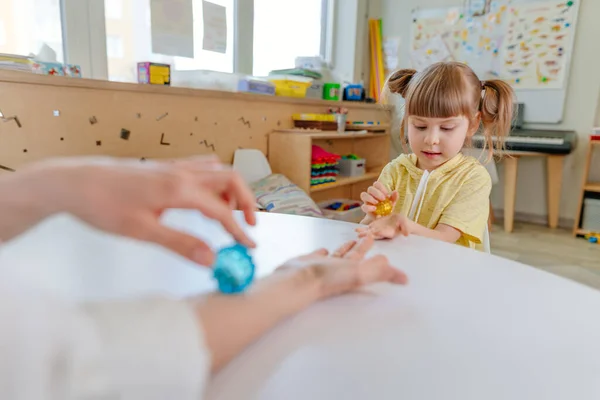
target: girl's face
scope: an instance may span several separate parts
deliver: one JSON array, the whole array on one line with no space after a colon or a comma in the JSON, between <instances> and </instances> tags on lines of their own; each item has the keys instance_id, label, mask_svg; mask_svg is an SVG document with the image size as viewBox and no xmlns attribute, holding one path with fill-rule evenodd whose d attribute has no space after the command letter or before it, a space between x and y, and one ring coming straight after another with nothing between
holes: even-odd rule
<instances>
[{"instance_id":1,"label":"girl's face","mask_svg":"<svg viewBox=\"0 0 600 400\"><path fill-rule=\"evenodd\" d=\"M408 128L408 138L411 149L417 156L419 168L430 171L438 167L458 154L463 147L467 136L472 136L477 130L479 116L477 116L477 120L471 125L468 118L464 116L459 116L447 118L429 118L414 116L410 115L407 120Z\"/></svg>"}]
</instances>

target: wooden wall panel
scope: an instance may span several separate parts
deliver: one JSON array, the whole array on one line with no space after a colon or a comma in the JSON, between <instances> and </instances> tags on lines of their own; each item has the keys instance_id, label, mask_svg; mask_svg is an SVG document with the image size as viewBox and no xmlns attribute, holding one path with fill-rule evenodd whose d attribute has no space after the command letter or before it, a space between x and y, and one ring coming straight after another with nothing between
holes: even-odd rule
<instances>
[{"instance_id":1,"label":"wooden wall panel","mask_svg":"<svg viewBox=\"0 0 600 400\"><path fill-rule=\"evenodd\" d=\"M326 112L327 108L341 103L316 100L269 97L258 95L186 89L42 76L5 71L0 71L0 110L6 119L16 115L21 125L9 119L0 124L0 165L10 169L17 169L24 164L49 157L87 155L106 155L149 159L187 156L216 152L223 162L232 162L234 151L239 148L256 148L267 154L268 135L272 130L292 127L291 114L299 112ZM388 124L391 112L379 105L345 102L343 106L349 108L349 120L377 120Z\"/></svg>"}]
</instances>

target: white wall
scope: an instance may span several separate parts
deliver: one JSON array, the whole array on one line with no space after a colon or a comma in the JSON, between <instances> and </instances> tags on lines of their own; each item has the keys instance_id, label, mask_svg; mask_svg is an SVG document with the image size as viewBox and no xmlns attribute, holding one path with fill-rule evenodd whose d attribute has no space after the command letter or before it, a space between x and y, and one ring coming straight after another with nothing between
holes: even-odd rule
<instances>
[{"instance_id":1,"label":"white wall","mask_svg":"<svg viewBox=\"0 0 600 400\"><path fill-rule=\"evenodd\" d=\"M551 125L532 125L533 128L563 129L576 131L580 138L579 145L574 153L567 157L565 163L560 215L562 219L572 220L576 213L586 148L584 144L592 126L600 123L600 106L599 102L600 84L600 49L597 42L600 37L600 25L597 20L600 15L600 0L580 0L580 9L566 105L562 123ZM411 11L416 8L434 8L462 5L462 0L370 0L369 10L371 18L383 18L383 35L401 37L400 67L410 67L408 48L411 22ZM520 159L516 207L517 212L543 216L547 215L546 198L546 173L544 159ZM501 184L495 187L492 193L492 202L495 209L503 209L503 192ZM595 179L600 180L600 168L596 168L597 173ZM500 175L502 180L502 166L500 165Z\"/></svg>"}]
</instances>

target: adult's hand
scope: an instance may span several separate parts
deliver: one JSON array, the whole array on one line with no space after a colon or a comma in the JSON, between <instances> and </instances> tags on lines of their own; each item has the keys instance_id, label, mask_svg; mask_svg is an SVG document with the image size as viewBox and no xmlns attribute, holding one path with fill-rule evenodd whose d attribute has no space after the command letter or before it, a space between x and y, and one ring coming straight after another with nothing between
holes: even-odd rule
<instances>
[{"instance_id":1,"label":"adult's hand","mask_svg":"<svg viewBox=\"0 0 600 400\"><path fill-rule=\"evenodd\" d=\"M396 284L406 284L408 280L405 274L391 265L387 257L381 255L365 258L368 251L372 248L374 241L373 237L369 236L358 242L352 241L345 244L330 254L326 249L321 249L306 255L295 258L285 263L280 269L303 269L315 277L318 283L318 299L321 299L349 292L369 284L379 282L388 282Z\"/></svg>"},{"instance_id":2,"label":"adult's hand","mask_svg":"<svg viewBox=\"0 0 600 400\"><path fill-rule=\"evenodd\" d=\"M11 175L23 175L23 184L30 184L42 188L43 200L53 206L52 212L68 212L95 227L108 232L158 244L200 264L211 265L214 259L214 253L207 244L195 237L161 224L160 217L166 209L175 208L200 210L207 217L217 220L237 241L252 248L254 244L233 217L232 206L243 210L247 224L255 225L254 196L237 173L219 163L215 157L200 157L182 160L151 161L144 162L111 158L74 158L43 162Z\"/></svg>"},{"instance_id":3,"label":"adult's hand","mask_svg":"<svg viewBox=\"0 0 600 400\"><path fill-rule=\"evenodd\" d=\"M367 253L373 245L374 239L370 237L360 241L346 243L331 254L323 249L287 261L271 275L259 280L242 296L223 295L219 293L193 300L203 327L206 341L211 353L213 364L213 371L217 371L237 355L249 344L256 340L283 320L301 311L319 300L353 291L371 283L386 282L397 284L406 284L408 279L403 272L391 266L387 258L382 255L366 258Z\"/></svg>"}]
</instances>

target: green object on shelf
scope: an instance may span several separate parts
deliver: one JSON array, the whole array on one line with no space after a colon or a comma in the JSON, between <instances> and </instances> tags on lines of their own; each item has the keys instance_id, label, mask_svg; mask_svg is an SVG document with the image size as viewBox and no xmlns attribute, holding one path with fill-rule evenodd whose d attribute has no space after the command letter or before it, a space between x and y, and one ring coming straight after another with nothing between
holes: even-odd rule
<instances>
[{"instance_id":1,"label":"green object on shelf","mask_svg":"<svg viewBox=\"0 0 600 400\"><path fill-rule=\"evenodd\" d=\"M336 101L340 99L340 93L341 85L338 83L325 83L323 87L323 99L328 100L332 100Z\"/></svg>"},{"instance_id":2,"label":"green object on shelf","mask_svg":"<svg viewBox=\"0 0 600 400\"><path fill-rule=\"evenodd\" d=\"M358 155L354 154L347 154L349 155L345 155L341 158L345 159L349 159L356 160L360 159L360 157Z\"/></svg>"}]
</instances>

